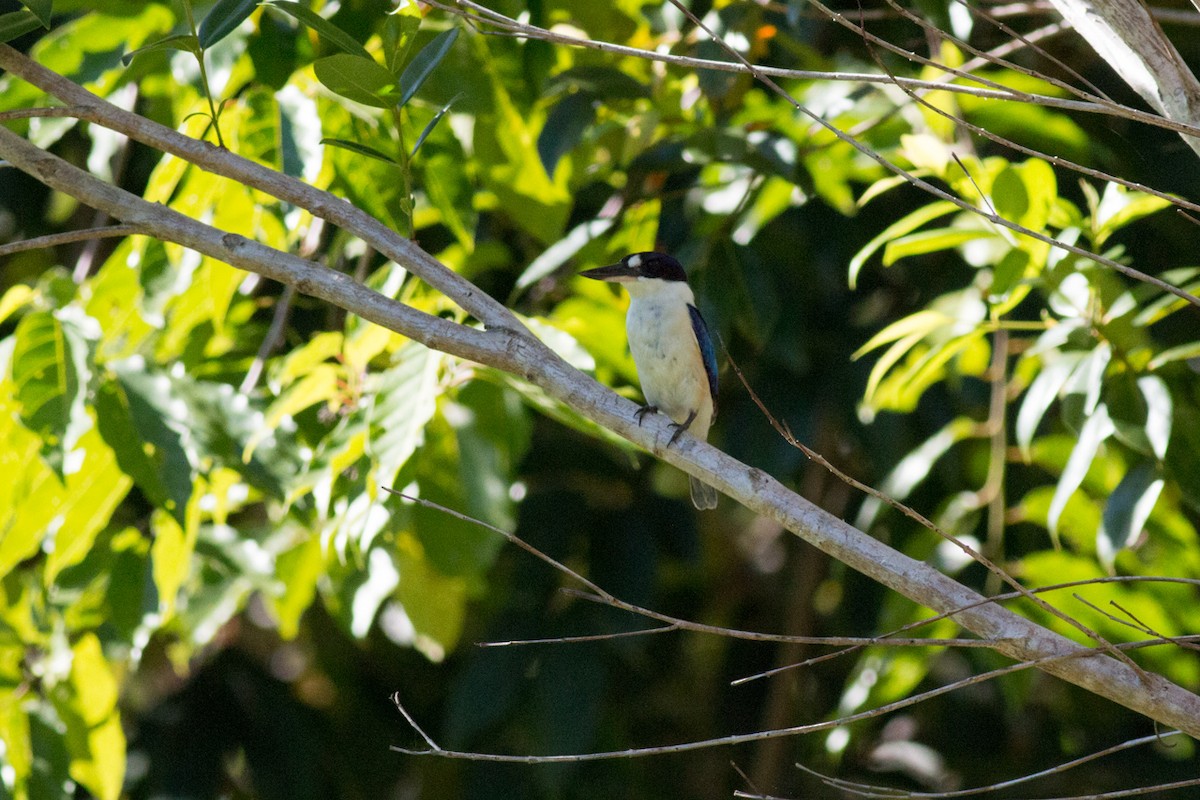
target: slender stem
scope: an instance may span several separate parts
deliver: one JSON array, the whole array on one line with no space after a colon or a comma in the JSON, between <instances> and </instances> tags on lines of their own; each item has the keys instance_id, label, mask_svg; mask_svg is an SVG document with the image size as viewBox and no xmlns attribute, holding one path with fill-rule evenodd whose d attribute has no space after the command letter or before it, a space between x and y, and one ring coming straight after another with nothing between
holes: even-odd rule
<instances>
[{"instance_id":1,"label":"slender stem","mask_svg":"<svg viewBox=\"0 0 1200 800\"><path fill-rule=\"evenodd\" d=\"M114 237L121 237L148 232L138 225L120 224L116 225L83 229L47 235L0 245L0 257L26 251L51 247L64 244Z\"/></svg>"},{"instance_id":2,"label":"slender stem","mask_svg":"<svg viewBox=\"0 0 1200 800\"><path fill-rule=\"evenodd\" d=\"M221 148L226 148L222 135L219 122L220 111L214 101L208 79L205 58L206 52L202 46L197 57L203 92L206 98L210 111L209 116L212 121L218 144ZM184 8L192 35L198 38L198 31L191 6L191 0L181 0Z\"/></svg>"},{"instance_id":3,"label":"slender stem","mask_svg":"<svg viewBox=\"0 0 1200 800\"><path fill-rule=\"evenodd\" d=\"M414 216L414 204L413 185L411 167L411 156L408 151L404 133L404 116L402 107L392 105L391 110L397 138L397 160L401 171L404 184L404 196L401 202L402 211L405 217L407 230L406 235L411 239L415 237Z\"/></svg>"},{"instance_id":4,"label":"slender stem","mask_svg":"<svg viewBox=\"0 0 1200 800\"><path fill-rule=\"evenodd\" d=\"M993 338L993 356L990 370L991 394L987 427L990 434L989 462L987 476L980 494L987 503L987 533L985 553L990 560L997 562L1002 559L1006 503L1004 487L1007 445L1006 413L1007 409L1007 380L1008 332L1001 328L995 331ZM1001 580L997 574L988 574L985 592L990 595L997 593L1001 588Z\"/></svg>"}]
</instances>

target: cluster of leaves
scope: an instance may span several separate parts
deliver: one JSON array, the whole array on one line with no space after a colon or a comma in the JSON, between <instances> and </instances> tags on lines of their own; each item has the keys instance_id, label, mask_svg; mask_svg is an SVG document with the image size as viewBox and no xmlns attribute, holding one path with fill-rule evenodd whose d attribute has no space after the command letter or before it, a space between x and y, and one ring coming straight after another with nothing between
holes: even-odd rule
<instances>
[{"instance_id":1,"label":"cluster of leaves","mask_svg":"<svg viewBox=\"0 0 1200 800\"><path fill-rule=\"evenodd\" d=\"M195 22L191 2L43 2L0 20L4 40L56 23L29 51L44 66L146 115L340 195L421 242L436 257L527 314L529 325L581 369L632 396L637 376L624 344L622 301L604 286L561 279L567 264L607 263L630 251L669 249L688 264L704 311L780 416L852 425L828 409L851 406L865 379L862 413L910 412L942 390L963 398L958 412L895 467L886 489L905 498L955 455L977 464L987 442L968 395L989 364L997 330L1008 333L1011 398L1025 394L1012 424L1024 470L1011 518L1063 536L1070 553L1033 545L1019 563L1030 581L1119 570L1195 576L1195 381L1184 360L1196 354L1175 299L940 202L904 212L881 234L871 211L900 195L878 165L740 75L665 71L646 61L459 32L415 3L217 0ZM519 532L636 602L656 592L656 545L736 588L733 544L700 558L684 515L686 484L669 470L635 478L628 449L515 377L455 362L390 332L267 285L220 262L138 235L100 252L96 270L68 270L52 251L25 252L6 261L0 307L0 543L0 728L8 764L4 790L17 797L55 795L70 779L102 799L120 795L131 709L118 706L118 687L133 685L150 652L166 649L180 672L229 643L223 636L254 601L284 641L302 637L316 607L350 640L382 639L442 662L461 639L472 602L506 607L474 630L542 632L532 621L548 606L556 632L586 633L613 622L552 599L556 576L494 569L501 540L471 525L387 493L389 486ZM642 662L676 663L700 655L618 648L537 658L465 656L446 704L447 740L467 745L586 751L603 735L606 689L624 697L629 729L662 724L671 694L617 679ZM850 84L809 83L793 90L807 106L942 182L959 196L1037 232L1113 252L1108 237L1164 204L1121 187L1085 188L1082 206L1063 197L1046 162L949 156L947 128L933 119L894 115L893 99ZM86 156L89 168L180 212L279 249L316 257L421 310L462 319L460 311L355 240L290 206L67 119L20 122L36 144ZM624 3L539 5L530 21L705 57L723 57L717 44L692 41L687 20L670 8ZM880 248L886 263L950 255L964 283L887 327L871 299L846 314L844 264L854 285ZM718 3L706 22L750 57L827 68L799 18L751 4ZM731 392L715 436L731 452L786 478L801 458L770 434L758 410ZM921 682L932 660L913 650L866 693L863 675L879 673L880 653L867 653L842 702L897 699ZM980 507L959 475L947 483L937 522L961 536L978 528ZM1165 634L1188 627L1187 609L1166 589L1123 599ZM1086 151L1086 137L1068 121L1033 108L1023 124ZM723 670L697 663L671 672L672 692L689 695ZM0 109L49 104L37 90L6 76ZM73 207L57 196L23 233L72 224ZM917 612L894 598L871 621L888 630ZM861 355L888 347L867 377L848 362L862 339ZM1160 666L1182 681L1192 665L1165 659ZM974 120L996 117L996 103L975 102ZM733 604L743 588L698 593ZM854 617L848 605L829 613L832 627ZM705 607L698 614L731 619L738 609ZM924 557L928 535L903 546ZM872 338L855 319L884 328ZM993 75L1031 89L1027 78Z\"/></svg>"},{"instance_id":2,"label":"cluster of leaves","mask_svg":"<svg viewBox=\"0 0 1200 800\"><path fill-rule=\"evenodd\" d=\"M1001 497L1011 562L1023 578L1038 586L1118 574L1194 577L1200 569L1194 516L1200 509L1200 451L1195 433L1200 414L1196 364L1200 343L1187 317L1196 311L1187 301L1154 285L1125 278L1106 265L1047 243L1047 237L1128 265L1127 249L1113 237L1132 224L1171 205L1170 200L1111 183L1078 182L1082 206L1060 192L1056 170L1038 157L1016 164L1004 158L954 154L953 138L932 124L922 132L901 137L897 155L915 171L939 180L958 198L1021 227L1017 232L943 199L920 206L885 228L850 260L849 279L852 286L871 257L882 250L882 266L929 261L934 254L956 256L939 262L962 275L962 286L930 298L921 308L879 330L854 353L856 358L878 351L858 411L868 421L881 412L912 412L934 387L946 390L962 410L896 464L880 487L893 498L908 498L960 449L964 460L979 465L995 457L989 443L999 435L1006 444L1000 456L1008 465ZM1119 595L1127 623L1143 633L1179 634L1200 624L1181 587L1160 584L1135 591L1107 589L1097 597ZM941 529L977 544L982 515L993 497L977 483L939 498L933 520ZM1002 393L1003 405L982 421L969 401L972 378ZM925 675L927 662L909 655L879 652L875 659L904 662L900 692L910 691ZM1194 295L1200 290L1200 266L1164 269L1158 277ZM1194 662L1152 656L1156 667L1186 684L1197 678ZM883 504L871 500L862 507L855 523L865 530L885 519ZM1100 618L1096 629L1119 640L1130 633L1119 620ZM898 185L888 178L868 188L859 201L863 206ZM1042 622L1078 639L1082 635L1061 621L1046 617ZM1043 540L1016 536L1024 524L1046 532ZM896 626L918 618L892 604Z\"/></svg>"},{"instance_id":3,"label":"cluster of leaves","mask_svg":"<svg viewBox=\"0 0 1200 800\"><path fill-rule=\"evenodd\" d=\"M53 796L69 777L100 798L118 797L126 756L115 687L121 664L136 664L151 637L165 632L184 645L181 658L206 646L253 592L265 599L281 635L291 639L317 593L351 636L364 637L382 608L391 607L393 638L440 661L459 639L467 600L479 592L500 540L467 525L425 514L382 490L395 485L497 524L511 525L514 469L529 441L528 415L508 388L482 380L405 338L354 318L294 333L284 356L268 360L262 391L238 391L240 383L270 336L256 281L230 266L145 237L125 239L92 274L79 280L34 252L9 262L14 271L38 274L36 282L11 285L0 300L0 321L15 320L2 342L0 461L6 477L0 495L0 575L4 579L2 712L9 792ZM238 154L323 185L362 171L320 143L322 130L355 136L354 115L303 73L276 92L252 79L255 54L242 24L257 4L221 2L190 33L167 35L125 56L142 70L127 73L109 39L136 45L176 24L166 5L88 14L60 25L34 47L32 55L103 95L139 79L145 98L199 135L211 124ZM149 174L143 196L284 251L298 249L315 223L306 215L173 159L164 159ZM372 265L367 285L434 314L445 302L416 286L396 264ZM389 106L407 104L455 37L450 30L409 60ZM211 75L193 85L151 84L171 67L173 51L210 62ZM397 68L417 37L420 16L399 14L391 43ZM338 79L336 54L317 61L316 74L343 96L354 92ZM46 147L72 133L70 123L32 128L29 134ZM42 103L44 98L10 80L8 107ZM331 261L357 259L363 246L341 238L329 247ZM220 113L204 113L211 90L227 96ZM304 22L311 10L278 3ZM47 56L57 51L78 59L72 66ZM404 196L386 198L406 215Z\"/></svg>"}]
</instances>

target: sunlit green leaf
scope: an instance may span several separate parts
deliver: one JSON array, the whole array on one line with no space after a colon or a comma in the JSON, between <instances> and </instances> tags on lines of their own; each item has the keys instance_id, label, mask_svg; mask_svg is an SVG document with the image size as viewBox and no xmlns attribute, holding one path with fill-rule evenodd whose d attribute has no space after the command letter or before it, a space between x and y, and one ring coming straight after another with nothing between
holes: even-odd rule
<instances>
[{"instance_id":1,"label":"sunlit green leaf","mask_svg":"<svg viewBox=\"0 0 1200 800\"><path fill-rule=\"evenodd\" d=\"M1115 183L1109 183L1101 196L1092 221L1093 229L1093 241L1099 248L1113 233L1137 220L1171 206L1169 200L1127 188Z\"/></svg>"},{"instance_id":2,"label":"sunlit green leaf","mask_svg":"<svg viewBox=\"0 0 1200 800\"><path fill-rule=\"evenodd\" d=\"M902 458L887 476L879 489L885 495L896 500L903 501L927 478L936 462L956 444L974 435L978 427L972 419L960 417L953 420L932 436ZM887 506L876 497L867 497L853 524L861 530L869 530Z\"/></svg>"},{"instance_id":3,"label":"sunlit green leaf","mask_svg":"<svg viewBox=\"0 0 1200 800\"><path fill-rule=\"evenodd\" d=\"M378 485L391 486L397 473L420 444L422 430L436 410L437 385L436 380L441 360L440 355L415 342L399 350L390 369L372 376L368 393L372 399L368 417L371 433L367 451L376 463L376 480Z\"/></svg>"},{"instance_id":4,"label":"sunlit green leaf","mask_svg":"<svg viewBox=\"0 0 1200 800\"><path fill-rule=\"evenodd\" d=\"M338 397L341 391L338 382L342 380L343 370L336 365L323 363L317 365L299 380L291 384L271 406L264 417L260 428L246 443L243 453L243 459L250 460L257 445L267 437L275 433L276 429L288 418L318 403L326 403Z\"/></svg>"},{"instance_id":5,"label":"sunlit green leaf","mask_svg":"<svg viewBox=\"0 0 1200 800\"><path fill-rule=\"evenodd\" d=\"M1045 364L1029 387L1019 410L1015 426L1015 438L1024 458L1028 460L1030 456L1030 446L1037 428L1051 405L1063 389L1079 362L1082 354L1072 353L1064 353Z\"/></svg>"},{"instance_id":6,"label":"sunlit green leaf","mask_svg":"<svg viewBox=\"0 0 1200 800\"><path fill-rule=\"evenodd\" d=\"M42 442L37 436L19 423L12 381L0 379L0 443L0 473L6 477L0 481L0 528L4 533L0 538L0 577L6 576L13 567L35 553L64 500L63 483L38 455Z\"/></svg>"},{"instance_id":7,"label":"sunlit green leaf","mask_svg":"<svg viewBox=\"0 0 1200 800\"><path fill-rule=\"evenodd\" d=\"M54 548L47 558L44 578L47 584L52 584L61 571L82 561L90 551L98 533L108 524L113 514L132 486L133 481L119 469L115 453L102 438L97 428L93 427L79 439L78 447L82 460L77 469L66 476L64 499L55 522Z\"/></svg>"},{"instance_id":8,"label":"sunlit green leaf","mask_svg":"<svg viewBox=\"0 0 1200 800\"><path fill-rule=\"evenodd\" d=\"M71 673L72 703L63 716L68 720L68 740L72 745L70 771L73 778L88 789L100 800L117 800L121 795L126 759L126 743L117 707L118 691L117 683L96 636L90 633L83 636L72 650ZM80 728L71 730L76 719Z\"/></svg>"},{"instance_id":9,"label":"sunlit green leaf","mask_svg":"<svg viewBox=\"0 0 1200 800\"><path fill-rule=\"evenodd\" d=\"M917 341L937 329L950 325L955 321L951 317L938 311L927 309L915 313L889 325L870 339L853 354L852 358L856 359L887 343L917 336Z\"/></svg>"},{"instance_id":10,"label":"sunlit green leaf","mask_svg":"<svg viewBox=\"0 0 1200 800\"><path fill-rule=\"evenodd\" d=\"M461 635L467 609L469 582L461 577L443 575L430 564L420 543L413 535L405 534L398 538L395 556L401 578L395 595L411 625L411 642L397 641L398 644L411 644L432 661L439 662L453 649Z\"/></svg>"},{"instance_id":11,"label":"sunlit green leaf","mask_svg":"<svg viewBox=\"0 0 1200 800\"><path fill-rule=\"evenodd\" d=\"M73 323L61 321L53 312L41 311L24 316L16 328L16 342L12 359L12 375L21 407L21 418L27 427L42 438L42 455L60 475L69 467L64 461L91 423L84 410L84 399L89 372L86 360L87 345Z\"/></svg>"},{"instance_id":12,"label":"sunlit green leaf","mask_svg":"<svg viewBox=\"0 0 1200 800\"><path fill-rule=\"evenodd\" d=\"M1066 384L1065 393L1082 396L1082 415L1087 416L1093 413L1100 401L1106 372L1112 357L1112 348L1108 342L1101 342L1082 359Z\"/></svg>"},{"instance_id":13,"label":"sunlit green leaf","mask_svg":"<svg viewBox=\"0 0 1200 800\"><path fill-rule=\"evenodd\" d=\"M8 289L0 299L0 323L5 320L14 313L31 302L35 296L35 291L30 287L24 284L16 284Z\"/></svg>"},{"instance_id":14,"label":"sunlit green leaf","mask_svg":"<svg viewBox=\"0 0 1200 800\"><path fill-rule=\"evenodd\" d=\"M1057 543L1059 519L1070 497L1081 484L1101 445L1115 430L1105 405L1101 404L1088 417L1081 431L1064 470L1058 481L1048 515L1048 529Z\"/></svg>"},{"instance_id":15,"label":"sunlit green leaf","mask_svg":"<svg viewBox=\"0 0 1200 800\"><path fill-rule=\"evenodd\" d=\"M890 266L900 259L954 248L971 241L987 238L993 238L997 235L989 230L977 229L943 228L922 231L890 241L885 248L882 260L883 266Z\"/></svg>"},{"instance_id":16,"label":"sunlit green leaf","mask_svg":"<svg viewBox=\"0 0 1200 800\"><path fill-rule=\"evenodd\" d=\"M174 615L181 590L192 569L192 563L200 522L200 512L197 500L203 491L202 480L194 489L183 516L184 520L182 525L171 515L158 509L151 515L151 527L154 537L151 553L154 583L159 595L159 611L165 621Z\"/></svg>"},{"instance_id":17,"label":"sunlit green leaf","mask_svg":"<svg viewBox=\"0 0 1200 800\"><path fill-rule=\"evenodd\" d=\"M1155 456L1160 460L1164 459L1169 445L1173 421L1174 404L1170 390L1165 381L1157 376L1149 375L1138 378L1137 385L1146 403L1146 412L1145 433Z\"/></svg>"},{"instance_id":18,"label":"sunlit green leaf","mask_svg":"<svg viewBox=\"0 0 1200 800\"><path fill-rule=\"evenodd\" d=\"M317 583L323 571L324 559L319 537L310 536L279 555L276 560L276 574L283 588L282 594L271 599L271 605L279 625L279 635L286 640L294 639L298 633L301 617L311 604L316 594Z\"/></svg>"},{"instance_id":19,"label":"sunlit green leaf","mask_svg":"<svg viewBox=\"0 0 1200 800\"><path fill-rule=\"evenodd\" d=\"M1030 198L1024 183L1013 167L1009 167L1000 173L993 182L991 191L996 213L1002 217L1014 222L1020 223L1030 209Z\"/></svg>"},{"instance_id":20,"label":"sunlit green leaf","mask_svg":"<svg viewBox=\"0 0 1200 800\"><path fill-rule=\"evenodd\" d=\"M849 264L849 282L851 290L856 287L857 277L866 261L882 246L917 229L928 222L959 210L956 205L948 201L938 201L921 207L892 224L876 236L854 255Z\"/></svg>"},{"instance_id":21,"label":"sunlit green leaf","mask_svg":"<svg viewBox=\"0 0 1200 800\"><path fill-rule=\"evenodd\" d=\"M1156 355L1148 364L1148 368L1156 370L1171 362L1180 361L1188 361L1200 358L1200 339L1189 343L1166 349Z\"/></svg>"}]
</instances>

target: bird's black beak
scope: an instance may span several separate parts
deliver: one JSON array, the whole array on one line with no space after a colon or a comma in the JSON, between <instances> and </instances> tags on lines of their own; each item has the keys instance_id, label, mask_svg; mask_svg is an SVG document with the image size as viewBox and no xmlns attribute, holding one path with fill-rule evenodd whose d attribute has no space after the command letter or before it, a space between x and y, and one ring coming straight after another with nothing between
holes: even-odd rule
<instances>
[{"instance_id":1,"label":"bird's black beak","mask_svg":"<svg viewBox=\"0 0 1200 800\"><path fill-rule=\"evenodd\" d=\"M578 274L584 277L597 280L611 282L629 282L637 279L640 274L637 269L622 263L615 264L584 271Z\"/></svg>"}]
</instances>

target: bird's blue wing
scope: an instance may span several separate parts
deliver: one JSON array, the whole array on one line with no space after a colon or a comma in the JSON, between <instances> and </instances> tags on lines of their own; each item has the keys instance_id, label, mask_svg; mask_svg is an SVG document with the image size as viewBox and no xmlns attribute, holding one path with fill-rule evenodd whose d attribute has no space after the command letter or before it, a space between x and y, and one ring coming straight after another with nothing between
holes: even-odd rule
<instances>
[{"instance_id":1,"label":"bird's blue wing","mask_svg":"<svg viewBox=\"0 0 1200 800\"><path fill-rule=\"evenodd\" d=\"M705 322L698 309L689 303L688 308L692 326L701 354L708 380L713 406L714 418L716 413L718 390L718 369L715 349Z\"/></svg>"}]
</instances>

